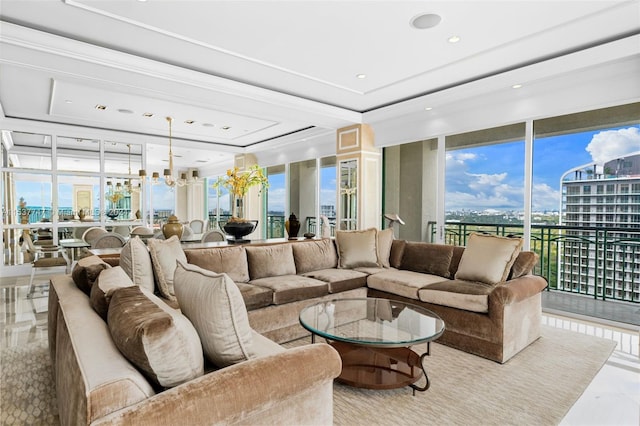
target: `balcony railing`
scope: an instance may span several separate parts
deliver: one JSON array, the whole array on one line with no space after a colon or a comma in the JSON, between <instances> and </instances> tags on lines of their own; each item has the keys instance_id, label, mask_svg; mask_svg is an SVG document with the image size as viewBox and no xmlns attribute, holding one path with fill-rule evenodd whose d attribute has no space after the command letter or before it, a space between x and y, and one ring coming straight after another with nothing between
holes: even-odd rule
<instances>
[{"instance_id":1,"label":"balcony railing","mask_svg":"<svg viewBox=\"0 0 640 426\"><path fill-rule=\"evenodd\" d=\"M548 290L552 290L587 295L595 298L640 303L640 230L627 228L570 226L532 225L530 243L531 249L541 257L533 273L546 277L549 283ZM445 228L444 243L464 246L470 233L475 232L504 236L523 236L523 226L510 224L492 224L453 222L447 222ZM436 222L428 222L428 234L432 242L436 240Z\"/></svg>"}]
</instances>

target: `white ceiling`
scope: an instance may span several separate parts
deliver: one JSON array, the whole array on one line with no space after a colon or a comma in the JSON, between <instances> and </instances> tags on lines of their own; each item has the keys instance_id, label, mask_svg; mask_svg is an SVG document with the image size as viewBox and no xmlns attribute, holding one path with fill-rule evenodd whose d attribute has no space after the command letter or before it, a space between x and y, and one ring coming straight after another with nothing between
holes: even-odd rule
<instances>
[{"instance_id":1,"label":"white ceiling","mask_svg":"<svg viewBox=\"0 0 640 426\"><path fill-rule=\"evenodd\" d=\"M579 1L172 1L2 0L0 7L0 105L6 119L56 123L127 132L155 146L147 154L150 167L166 158L167 115L174 117L173 131L179 167L193 166L196 159L211 165L230 162L235 152L267 151L283 144L334 141L335 129L367 119L413 114L455 98L456 102L518 83L529 84L586 68L584 52L622 40L632 40L626 47L636 69L640 52L640 1ZM443 20L435 28L421 30L410 26L411 18L424 13L438 14ZM601 54L589 66L625 61L621 55L609 58ZM459 43L449 43L451 35L460 37ZM452 90L465 87L464 96Z\"/></svg>"}]
</instances>

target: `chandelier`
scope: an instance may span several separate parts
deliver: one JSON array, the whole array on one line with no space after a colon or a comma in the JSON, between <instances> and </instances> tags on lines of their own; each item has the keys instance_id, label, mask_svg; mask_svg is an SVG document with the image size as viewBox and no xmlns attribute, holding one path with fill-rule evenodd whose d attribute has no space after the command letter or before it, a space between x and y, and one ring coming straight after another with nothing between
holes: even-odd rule
<instances>
[{"instance_id":1,"label":"chandelier","mask_svg":"<svg viewBox=\"0 0 640 426\"><path fill-rule=\"evenodd\" d=\"M132 185L132 180L133 179L129 178L125 181L124 189L128 194L137 193L141 192L141 185L139 182L137 186ZM128 150L128 171L129 177L131 174L131 144L127 144Z\"/></svg>"},{"instance_id":2,"label":"chandelier","mask_svg":"<svg viewBox=\"0 0 640 426\"><path fill-rule=\"evenodd\" d=\"M179 177L174 177L173 164L172 139L172 126L173 118L169 116L165 118L169 124L169 155L168 162L169 168L164 170L163 174L164 178L164 182L169 188L180 187L191 184L197 181L199 177L199 173L198 170L193 170L190 177L188 177L186 172L182 172ZM160 177L158 172L152 172L151 184L156 184L160 182ZM139 170L139 175L142 179L146 179L146 170Z\"/></svg>"},{"instance_id":3,"label":"chandelier","mask_svg":"<svg viewBox=\"0 0 640 426\"><path fill-rule=\"evenodd\" d=\"M107 190L106 197L113 204L117 204L119 200L134 193L139 193L141 190L141 182L135 185L130 177L124 180L124 183L116 181L115 186L111 180L107 181ZM131 144L127 144L128 150L128 175L131 176ZM143 169L138 173L142 175Z\"/></svg>"}]
</instances>

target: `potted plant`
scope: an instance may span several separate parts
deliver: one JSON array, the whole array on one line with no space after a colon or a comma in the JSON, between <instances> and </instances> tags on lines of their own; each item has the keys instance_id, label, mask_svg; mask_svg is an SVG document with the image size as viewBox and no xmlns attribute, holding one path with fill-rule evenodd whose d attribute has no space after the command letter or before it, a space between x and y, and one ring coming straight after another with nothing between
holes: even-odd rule
<instances>
[{"instance_id":1,"label":"potted plant","mask_svg":"<svg viewBox=\"0 0 640 426\"><path fill-rule=\"evenodd\" d=\"M245 216L244 208L245 206L245 198L250 188L259 185L261 190L268 187L268 180L261 169L258 165L254 165L243 171L236 167L227 170L226 175L218 179L213 185L217 187L221 186L228 189L232 200L232 216L223 228L227 234L234 236L233 242L247 242L242 238L254 231L258 223L258 220L248 220Z\"/></svg>"}]
</instances>

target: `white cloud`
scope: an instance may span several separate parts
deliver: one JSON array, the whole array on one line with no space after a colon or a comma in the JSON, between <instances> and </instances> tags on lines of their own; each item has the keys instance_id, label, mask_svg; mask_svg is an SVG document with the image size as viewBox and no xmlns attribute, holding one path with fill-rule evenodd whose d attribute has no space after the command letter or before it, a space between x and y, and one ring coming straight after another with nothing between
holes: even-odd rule
<instances>
[{"instance_id":1,"label":"white cloud","mask_svg":"<svg viewBox=\"0 0 640 426\"><path fill-rule=\"evenodd\" d=\"M635 152L640 151L640 130L637 126L623 129L603 131L594 135L591 141L585 149L590 153L592 160L598 164L602 164L613 159L630 154Z\"/></svg>"},{"instance_id":2,"label":"white cloud","mask_svg":"<svg viewBox=\"0 0 640 426\"><path fill-rule=\"evenodd\" d=\"M487 185L494 186L500 185L505 179L507 177L507 173L491 174L475 174L467 173L467 175L477 178L475 182L470 183L470 187L474 189L478 187Z\"/></svg>"},{"instance_id":3,"label":"white cloud","mask_svg":"<svg viewBox=\"0 0 640 426\"><path fill-rule=\"evenodd\" d=\"M553 210L558 210L560 201L560 191L546 184L534 184L532 194L533 192L532 201L532 210L536 211Z\"/></svg>"}]
</instances>

